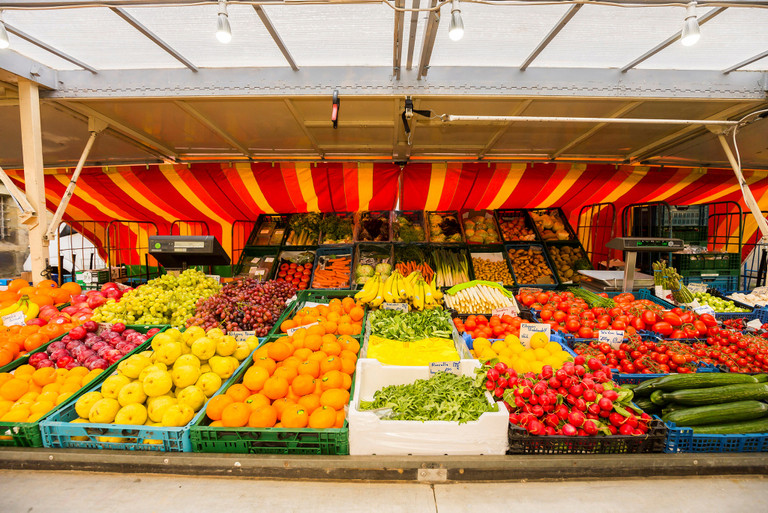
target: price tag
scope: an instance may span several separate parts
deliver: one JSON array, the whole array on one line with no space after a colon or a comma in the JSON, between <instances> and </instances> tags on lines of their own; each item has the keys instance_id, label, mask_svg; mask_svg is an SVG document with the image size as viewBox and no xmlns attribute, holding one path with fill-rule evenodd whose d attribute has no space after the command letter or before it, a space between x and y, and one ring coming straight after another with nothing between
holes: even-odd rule
<instances>
[{"instance_id":1,"label":"price tag","mask_svg":"<svg viewBox=\"0 0 768 513\"><path fill-rule=\"evenodd\" d=\"M530 341L532 336L536 333L544 333L549 343L550 339L551 327L549 324L537 323L522 323L520 329L520 334L519 338L524 347L530 347Z\"/></svg>"},{"instance_id":2,"label":"price tag","mask_svg":"<svg viewBox=\"0 0 768 513\"><path fill-rule=\"evenodd\" d=\"M327 303L307 302L305 302L303 307L306 308L311 308L319 306L326 306L329 304Z\"/></svg>"},{"instance_id":3,"label":"price tag","mask_svg":"<svg viewBox=\"0 0 768 513\"><path fill-rule=\"evenodd\" d=\"M382 303L381 309L386 310L393 310L403 312L408 312L409 308L408 304L404 303Z\"/></svg>"},{"instance_id":4,"label":"price tag","mask_svg":"<svg viewBox=\"0 0 768 513\"><path fill-rule=\"evenodd\" d=\"M715 315L715 311L714 310L711 306L707 305L702 305L694 308L694 312L700 315L702 314L706 314Z\"/></svg>"},{"instance_id":5,"label":"price tag","mask_svg":"<svg viewBox=\"0 0 768 513\"><path fill-rule=\"evenodd\" d=\"M266 263L270 263L274 261L276 259L273 257L265 257L264 262Z\"/></svg>"},{"instance_id":6,"label":"price tag","mask_svg":"<svg viewBox=\"0 0 768 513\"><path fill-rule=\"evenodd\" d=\"M747 325L745 326L758 330L762 327L762 321L758 319L754 319L745 324Z\"/></svg>"},{"instance_id":7,"label":"price tag","mask_svg":"<svg viewBox=\"0 0 768 513\"><path fill-rule=\"evenodd\" d=\"M694 299L693 302L687 304L688 307L695 310L695 309L700 307L701 306L698 301L699 300ZM707 313L706 311L705 313Z\"/></svg>"},{"instance_id":8,"label":"price tag","mask_svg":"<svg viewBox=\"0 0 768 513\"><path fill-rule=\"evenodd\" d=\"M318 322L314 322L309 324L289 329L287 332L288 336L292 336L295 332L301 329L305 329L318 324Z\"/></svg>"},{"instance_id":9,"label":"price tag","mask_svg":"<svg viewBox=\"0 0 768 513\"><path fill-rule=\"evenodd\" d=\"M439 372L447 372L456 375L460 374L460 361L445 361L443 362L434 362L430 363L430 375L433 375Z\"/></svg>"},{"instance_id":10,"label":"price tag","mask_svg":"<svg viewBox=\"0 0 768 513\"><path fill-rule=\"evenodd\" d=\"M13 325L25 326L25 313L21 311L17 311L10 314L3 316L2 319L4 326L15 326Z\"/></svg>"},{"instance_id":11,"label":"price tag","mask_svg":"<svg viewBox=\"0 0 768 513\"><path fill-rule=\"evenodd\" d=\"M110 331L112 327L112 323L97 323L97 327L96 334L99 335L105 332L106 332Z\"/></svg>"},{"instance_id":12,"label":"price tag","mask_svg":"<svg viewBox=\"0 0 768 513\"><path fill-rule=\"evenodd\" d=\"M231 331L226 334L233 336L237 342L246 341L249 337L255 336L255 331L251 330L247 331Z\"/></svg>"},{"instance_id":13,"label":"price tag","mask_svg":"<svg viewBox=\"0 0 768 513\"><path fill-rule=\"evenodd\" d=\"M598 333L598 341L607 343L614 349L618 349L624 339L624 330L599 330Z\"/></svg>"},{"instance_id":14,"label":"price tag","mask_svg":"<svg viewBox=\"0 0 768 513\"><path fill-rule=\"evenodd\" d=\"M266 234L270 232L270 229L269 228L265 228L260 231L260 234Z\"/></svg>"},{"instance_id":15,"label":"price tag","mask_svg":"<svg viewBox=\"0 0 768 513\"><path fill-rule=\"evenodd\" d=\"M286 306L291 304L297 300L297 296L295 293L293 296L287 299L285 303L286 305Z\"/></svg>"},{"instance_id":16,"label":"price tag","mask_svg":"<svg viewBox=\"0 0 768 513\"><path fill-rule=\"evenodd\" d=\"M216 282L220 284L221 283L221 279L220 275L205 275L206 277L214 279Z\"/></svg>"},{"instance_id":17,"label":"price tag","mask_svg":"<svg viewBox=\"0 0 768 513\"><path fill-rule=\"evenodd\" d=\"M706 293L707 289L707 285L703 283L691 283L687 285L687 287L692 293Z\"/></svg>"}]
</instances>

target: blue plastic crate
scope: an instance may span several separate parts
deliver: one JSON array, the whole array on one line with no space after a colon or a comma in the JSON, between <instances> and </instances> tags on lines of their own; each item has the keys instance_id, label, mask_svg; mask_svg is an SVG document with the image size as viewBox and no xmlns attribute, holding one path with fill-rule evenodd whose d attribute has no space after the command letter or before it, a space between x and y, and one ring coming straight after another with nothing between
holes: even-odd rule
<instances>
[{"instance_id":1,"label":"blue plastic crate","mask_svg":"<svg viewBox=\"0 0 768 513\"><path fill-rule=\"evenodd\" d=\"M714 275L710 278L706 276L692 276L684 277L683 280L684 284L687 285L692 282L697 283L705 283L710 288L722 291L734 290L738 288L739 282L739 276L738 273L730 276L721 274L716 276Z\"/></svg>"},{"instance_id":2,"label":"blue plastic crate","mask_svg":"<svg viewBox=\"0 0 768 513\"><path fill-rule=\"evenodd\" d=\"M768 307L764 307L762 308L757 308L753 311L753 315L754 313L756 319L758 319L763 323L767 323L768 321Z\"/></svg>"},{"instance_id":3,"label":"blue plastic crate","mask_svg":"<svg viewBox=\"0 0 768 513\"><path fill-rule=\"evenodd\" d=\"M668 430L667 442L664 453L691 453L695 452L710 453L741 452L768 452L768 433L719 435L711 434L694 434L692 428L678 427L673 423L666 423Z\"/></svg>"},{"instance_id":4,"label":"blue plastic crate","mask_svg":"<svg viewBox=\"0 0 768 513\"><path fill-rule=\"evenodd\" d=\"M753 311L754 312L715 312L715 318L720 320L727 319L733 319L744 318L747 322L758 318L757 314Z\"/></svg>"},{"instance_id":5,"label":"blue plastic crate","mask_svg":"<svg viewBox=\"0 0 768 513\"><path fill-rule=\"evenodd\" d=\"M207 402L186 426L180 427L139 426L89 423L70 423L79 417L76 411L74 402L52 415L40 425L44 448L72 448L174 452L191 452L190 429L205 413ZM240 369L249 364L255 349L243 361L237 369L212 397L219 395L228 389ZM101 441L101 437L129 439L123 442ZM86 391L99 391L104 380L91 387ZM259 338L259 347L264 343L265 338ZM146 442L150 440L161 442Z\"/></svg>"}]
</instances>

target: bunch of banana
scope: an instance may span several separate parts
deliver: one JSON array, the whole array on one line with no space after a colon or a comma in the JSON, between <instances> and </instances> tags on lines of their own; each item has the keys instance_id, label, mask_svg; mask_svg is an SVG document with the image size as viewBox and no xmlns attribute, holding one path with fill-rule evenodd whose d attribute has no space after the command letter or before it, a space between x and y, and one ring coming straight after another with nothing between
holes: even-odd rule
<instances>
[{"instance_id":1,"label":"bunch of banana","mask_svg":"<svg viewBox=\"0 0 768 513\"><path fill-rule=\"evenodd\" d=\"M22 296L18 301L0 310L0 318L14 313L20 311L24 313L24 318L25 322L37 317L39 311L39 307L37 304L30 301L28 296Z\"/></svg>"},{"instance_id":2,"label":"bunch of banana","mask_svg":"<svg viewBox=\"0 0 768 513\"><path fill-rule=\"evenodd\" d=\"M396 269L386 280L382 280L379 273L375 274L373 278L367 281L363 288L355 294L355 298L360 303L376 308L385 302L392 303L410 303L415 310L420 310L440 307L442 295L436 288L434 277L430 284L425 281L420 271L414 271L405 277Z\"/></svg>"},{"instance_id":3,"label":"bunch of banana","mask_svg":"<svg viewBox=\"0 0 768 513\"><path fill-rule=\"evenodd\" d=\"M440 308L441 306L441 300L443 295L441 291L437 290L434 276L430 283L425 282L419 271L416 271L407 277L410 278L415 274L419 274L413 278L414 282L413 284L414 290L413 303L414 309L418 310Z\"/></svg>"}]
</instances>

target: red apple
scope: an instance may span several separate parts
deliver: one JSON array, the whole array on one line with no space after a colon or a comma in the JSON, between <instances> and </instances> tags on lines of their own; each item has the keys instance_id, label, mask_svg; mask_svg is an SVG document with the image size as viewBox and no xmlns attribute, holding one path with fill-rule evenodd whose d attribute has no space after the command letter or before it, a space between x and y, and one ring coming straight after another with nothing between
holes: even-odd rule
<instances>
[{"instance_id":1,"label":"red apple","mask_svg":"<svg viewBox=\"0 0 768 513\"><path fill-rule=\"evenodd\" d=\"M86 331L86 332L91 333L96 332L98 328L98 324L96 322L92 321L85 321L82 326Z\"/></svg>"},{"instance_id":2,"label":"red apple","mask_svg":"<svg viewBox=\"0 0 768 513\"><path fill-rule=\"evenodd\" d=\"M107 302L107 298L101 295L93 295L89 297L87 303L89 308L95 309Z\"/></svg>"},{"instance_id":3,"label":"red apple","mask_svg":"<svg viewBox=\"0 0 768 513\"><path fill-rule=\"evenodd\" d=\"M63 324L68 323L71 321L71 317L67 314L63 313L59 313L53 317L49 320L49 323L54 324Z\"/></svg>"},{"instance_id":4,"label":"red apple","mask_svg":"<svg viewBox=\"0 0 768 513\"><path fill-rule=\"evenodd\" d=\"M42 361L47 359L47 356L45 352L38 352L40 353L35 353L29 356L29 361L28 359L29 364L37 368L37 365Z\"/></svg>"},{"instance_id":5,"label":"red apple","mask_svg":"<svg viewBox=\"0 0 768 513\"><path fill-rule=\"evenodd\" d=\"M102 292L106 292L106 291L111 289L115 289L119 290L118 284L114 282L107 282L102 285L101 290Z\"/></svg>"},{"instance_id":6,"label":"red apple","mask_svg":"<svg viewBox=\"0 0 768 513\"><path fill-rule=\"evenodd\" d=\"M161 330L158 328L153 328L149 330L148 330L146 334L148 338L153 336Z\"/></svg>"},{"instance_id":7,"label":"red apple","mask_svg":"<svg viewBox=\"0 0 768 513\"><path fill-rule=\"evenodd\" d=\"M54 307L50 305L46 305L40 308L38 318L45 322L49 322L51 318L60 312Z\"/></svg>"},{"instance_id":8,"label":"red apple","mask_svg":"<svg viewBox=\"0 0 768 513\"><path fill-rule=\"evenodd\" d=\"M78 308L74 306L67 306L60 311L71 316L78 312Z\"/></svg>"},{"instance_id":9,"label":"red apple","mask_svg":"<svg viewBox=\"0 0 768 513\"><path fill-rule=\"evenodd\" d=\"M57 368L64 368L68 365L74 361L74 360L71 356L67 355L66 356L62 356L61 358L55 360Z\"/></svg>"},{"instance_id":10,"label":"red apple","mask_svg":"<svg viewBox=\"0 0 768 513\"><path fill-rule=\"evenodd\" d=\"M71 300L70 302L74 305L80 303L85 303L87 300L87 296L83 294L79 294L79 295L72 296Z\"/></svg>"},{"instance_id":11,"label":"red apple","mask_svg":"<svg viewBox=\"0 0 768 513\"><path fill-rule=\"evenodd\" d=\"M26 325L43 326L47 323L43 319L37 318L32 319L28 320L30 321L26 321Z\"/></svg>"},{"instance_id":12,"label":"red apple","mask_svg":"<svg viewBox=\"0 0 768 513\"><path fill-rule=\"evenodd\" d=\"M86 329L81 326L77 326L70 331L69 334L70 337L75 340L81 340L85 337L86 333Z\"/></svg>"},{"instance_id":13,"label":"red apple","mask_svg":"<svg viewBox=\"0 0 768 513\"><path fill-rule=\"evenodd\" d=\"M109 299L115 299L115 301L119 301L122 296L122 292L118 289L116 288L112 288L105 291L104 290L104 295Z\"/></svg>"},{"instance_id":14,"label":"red apple","mask_svg":"<svg viewBox=\"0 0 768 513\"><path fill-rule=\"evenodd\" d=\"M87 304L83 305L78 307L78 311L75 313L89 313L87 314L93 313L93 310L87 306Z\"/></svg>"},{"instance_id":15,"label":"red apple","mask_svg":"<svg viewBox=\"0 0 768 513\"><path fill-rule=\"evenodd\" d=\"M111 330L112 331L118 333L122 333L126 331L126 327L124 323L116 323L112 325ZM133 330L129 330L129 332L131 331Z\"/></svg>"},{"instance_id":16,"label":"red apple","mask_svg":"<svg viewBox=\"0 0 768 513\"><path fill-rule=\"evenodd\" d=\"M98 290L90 290L85 293L86 297L89 298L93 296L94 295L101 295L103 296L102 292Z\"/></svg>"},{"instance_id":17,"label":"red apple","mask_svg":"<svg viewBox=\"0 0 768 513\"><path fill-rule=\"evenodd\" d=\"M82 323L87 321L90 320L93 314L91 313L78 313L71 318L76 321Z\"/></svg>"}]
</instances>

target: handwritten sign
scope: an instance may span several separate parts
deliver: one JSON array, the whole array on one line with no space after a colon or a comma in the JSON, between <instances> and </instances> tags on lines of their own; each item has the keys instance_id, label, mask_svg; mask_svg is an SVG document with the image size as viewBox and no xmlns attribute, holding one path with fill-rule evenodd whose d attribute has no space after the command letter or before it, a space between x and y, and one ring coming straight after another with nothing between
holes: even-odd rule
<instances>
[{"instance_id":1,"label":"handwritten sign","mask_svg":"<svg viewBox=\"0 0 768 513\"><path fill-rule=\"evenodd\" d=\"M288 305L292 304L294 302L298 299L296 294L294 294L294 295L286 300L285 304Z\"/></svg>"},{"instance_id":2,"label":"handwritten sign","mask_svg":"<svg viewBox=\"0 0 768 513\"><path fill-rule=\"evenodd\" d=\"M21 311L17 311L10 314L6 315L2 317L3 325L6 326L13 326L17 325L21 326L25 326L25 313Z\"/></svg>"},{"instance_id":3,"label":"handwritten sign","mask_svg":"<svg viewBox=\"0 0 768 513\"><path fill-rule=\"evenodd\" d=\"M492 313L493 316L503 317L504 315L508 315L513 317L518 316L519 312L515 306L508 306L502 308L494 309Z\"/></svg>"},{"instance_id":4,"label":"handwritten sign","mask_svg":"<svg viewBox=\"0 0 768 513\"><path fill-rule=\"evenodd\" d=\"M318 322L314 322L309 324L289 329L287 332L288 336L292 336L295 332L301 329L305 329L318 324Z\"/></svg>"},{"instance_id":5,"label":"handwritten sign","mask_svg":"<svg viewBox=\"0 0 768 513\"><path fill-rule=\"evenodd\" d=\"M702 305L694 308L694 312L700 315L705 314L715 315L715 312L713 308L709 305Z\"/></svg>"},{"instance_id":6,"label":"handwritten sign","mask_svg":"<svg viewBox=\"0 0 768 513\"><path fill-rule=\"evenodd\" d=\"M385 303L387 302L381 304L381 309L386 310L393 310L403 312L408 312L409 308L408 304L404 303Z\"/></svg>"},{"instance_id":7,"label":"handwritten sign","mask_svg":"<svg viewBox=\"0 0 768 513\"><path fill-rule=\"evenodd\" d=\"M624 330L599 330L598 333L598 341L602 343L604 342L609 344L613 349L619 349L619 347L622 343L624 338Z\"/></svg>"},{"instance_id":8,"label":"handwritten sign","mask_svg":"<svg viewBox=\"0 0 768 513\"><path fill-rule=\"evenodd\" d=\"M687 287L692 293L705 293L707 290L707 285L703 283L691 283L687 285Z\"/></svg>"},{"instance_id":9,"label":"handwritten sign","mask_svg":"<svg viewBox=\"0 0 768 513\"><path fill-rule=\"evenodd\" d=\"M226 334L233 336L237 342L246 341L249 337L255 336L255 331L251 330L245 331L230 331Z\"/></svg>"},{"instance_id":10,"label":"handwritten sign","mask_svg":"<svg viewBox=\"0 0 768 513\"><path fill-rule=\"evenodd\" d=\"M524 347L530 347L530 340L535 333L543 333L546 337L548 342L550 339L551 327L549 324L535 323L523 323L520 328L520 334L519 338Z\"/></svg>"},{"instance_id":11,"label":"handwritten sign","mask_svg":"<svg viewBox=\"0 0 768 513\"><path fill-rule=\"evenodd\" d=\"M456 375L460 374L460 361L445 361L443 362L434 362L430 363L430 375L433 375L439 372L447 372Z\"/></svg>"}]
</instances>

